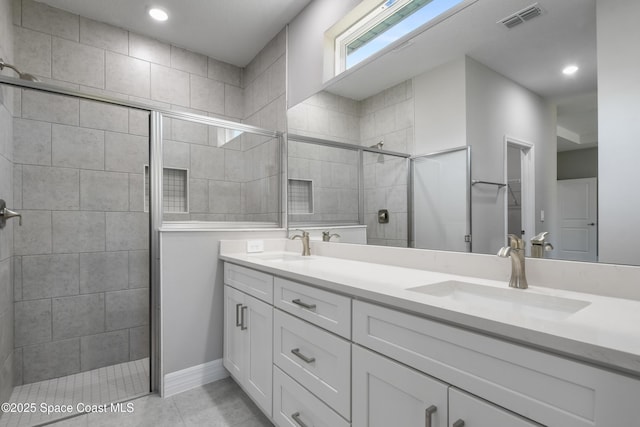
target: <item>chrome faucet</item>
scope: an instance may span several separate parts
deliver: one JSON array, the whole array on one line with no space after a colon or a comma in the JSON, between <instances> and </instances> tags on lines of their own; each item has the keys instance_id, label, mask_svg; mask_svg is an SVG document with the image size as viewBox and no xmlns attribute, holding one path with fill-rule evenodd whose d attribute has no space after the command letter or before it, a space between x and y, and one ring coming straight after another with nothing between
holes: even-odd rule
<instances>
[{"instance_id":1,"label":"chrome faucet","mask_svg":"<svg viewBox=\"0 0 640 427\"><path fill-rule=\"evenodd\" d=\"M323 231L322 234L322 238L323 242L330 242L332 237L335 237L340 238L340 235L336 233L331 234L331 230L327 230L329 231Z\"/></svg>"},{"instance_id":2,"label":"chrome faucet","mask_svg":"<svg viewBox=\"0 0 640 427\"><path fill-rule=\"evenodd\" d=\"M503 247L498 251L497 255L505 258L510 257L512 264L512 271L509 283L509 287L521 289L526 289L528 285L525 273L525 242L520 238L512 234L508 234L509 242L509 246Z\"/></svg>"},{"instance_id":3,"label":"chrome faucet","mask_svg":"<svg viewBox=\"0 0 640 427\"><path fill-rule=\"evenodd\" d=\"M301 239L303 248L302 255L303 256L309 256L311 255L310 250L310 243L309 232L302 230L296 230L301 232L301 234L295 235L290 238L293 240L299 238Z\"/></svg>"},{"instance_id":4,"label":"chrome faucet","mask_svg":"<svg viewBox=\"0 0 640 427\"><path fill-rule=\"evenodd\" d=\"M531 238L531 245L532 243L531 252L531 256L535 258L544 258L544 253L553 250L554 248L552 244L548 242L546 242L546 238L549 232L542 232L537 235Z\"/></svg>"}]
</instances>

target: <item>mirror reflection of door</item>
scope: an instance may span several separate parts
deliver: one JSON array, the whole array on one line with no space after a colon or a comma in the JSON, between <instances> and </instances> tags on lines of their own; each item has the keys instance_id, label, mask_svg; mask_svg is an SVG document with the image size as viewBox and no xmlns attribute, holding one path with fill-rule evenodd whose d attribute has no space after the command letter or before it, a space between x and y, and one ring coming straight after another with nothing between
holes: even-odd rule
<instances>
[{"instance_id":1,"label":"mirror reflection of door","mask_svg":"<svg viewBox=\"0 0 640 427\"><path fill-rule=\"evenodd\" d=\"M585 178L582 179L558 180L558 203L560 215L560 228L557 241L558 255L561 259L593 262L597 261L597 178Z\"/></svg>"},{"instance_id":2,"label":"mirror reflection of door","mask_svg":"<svg viewBox=\"0 0 640 427\"><path fill-rule=\"evenodd\" d=\"M523 229L522 214L522 163L521 159L522 153L519 147L509 144L507 147L507 185L505 198L507 198L507 233L522 237L525 233Z\"/></svg>"},{"instance_id":3,"label":"mirror reflection of door","mask_svg":"<svg viewBox=\"0 0 640 427\"><path fill-rule=\"evenodd\" d=\"M509 244L506 235L511 234L518 236L527 241L536 234L543 230L536 230L535 223L535 185L534 144L509 136L505 136L505 149L504 153L505 163L505 181L506 187L502 188L504 192L505 220L505 244ZM526 255L530 256L530 245L526 244Z\"/></svg>"}]
</instances>

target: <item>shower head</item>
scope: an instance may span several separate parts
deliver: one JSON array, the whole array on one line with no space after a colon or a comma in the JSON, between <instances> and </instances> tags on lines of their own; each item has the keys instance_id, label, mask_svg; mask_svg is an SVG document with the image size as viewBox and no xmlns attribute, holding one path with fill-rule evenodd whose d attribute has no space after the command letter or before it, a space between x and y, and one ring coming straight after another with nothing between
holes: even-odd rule
<instances>
[{"instance_id":1,"label":"shower head","mask_svg":"<svg viewBox=\"0 0 640 427\"><path fill-rule=\"evenodd\" d=\"M14 66L10 64L5 63L3 59L1 57L0 60L0 71L4 69L5 67L9 68L13 70L18 74L19 78L23 80L37 82L39 81L36 77L31 74L27 73L23 73L20 71Z\"/></svg>"},{"instance_id":2,"label":"shower head","mask_svg":"<svg viewBox=\"0 0 640 427\"><path fill-rule=\"evenodd\" d=\"M382 150L384 143L384 141L381 141L376 144L370 146L369 148L374 148L380 150Z\"/></svg>"}]
</instances>

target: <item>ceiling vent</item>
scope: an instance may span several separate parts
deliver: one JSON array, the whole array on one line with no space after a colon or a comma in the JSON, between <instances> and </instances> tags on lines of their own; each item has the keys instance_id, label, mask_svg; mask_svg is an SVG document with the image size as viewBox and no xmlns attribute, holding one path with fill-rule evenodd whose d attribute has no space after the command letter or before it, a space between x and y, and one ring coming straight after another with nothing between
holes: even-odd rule
<instances>
[{"instance_id":1,"label":"ceiling vent","mask_svg":"<svg viewBox=\"0 0 640 427\"><path fill-rule=\"evenodd\" d=\"M524 9L498 21L498 23L504 25L510 29L514 27L532 19L542 14L542 10L536 3Z\"/></svg>"}]
</instances>

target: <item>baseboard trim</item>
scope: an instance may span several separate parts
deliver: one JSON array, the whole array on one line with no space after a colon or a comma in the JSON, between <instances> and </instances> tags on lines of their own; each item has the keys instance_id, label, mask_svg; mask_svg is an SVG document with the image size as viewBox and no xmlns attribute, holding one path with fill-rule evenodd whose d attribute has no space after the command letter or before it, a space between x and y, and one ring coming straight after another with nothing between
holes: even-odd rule
<instances>
[{"instance_id":1,"label":"baseboard trim","mask_svg":"<svg viewBox=\"0 0 640 427\"><path fill-rule=\"evenodd\" d=\"M216 360L167 374L164 377L163 391L162 396L167 397L228 377L230 373L223 367L223 359Z\"/></svg>"}]
</instances>

